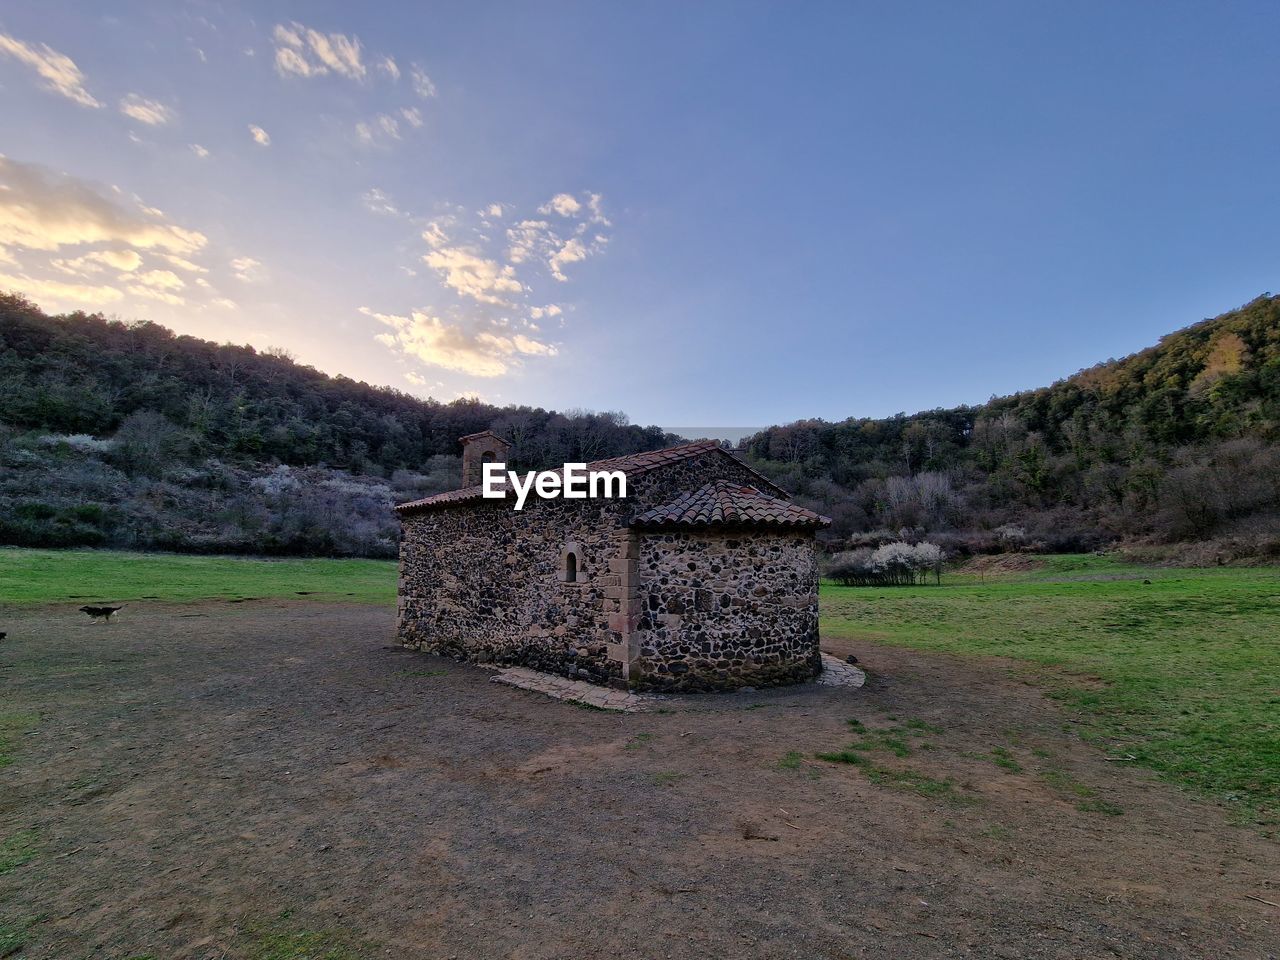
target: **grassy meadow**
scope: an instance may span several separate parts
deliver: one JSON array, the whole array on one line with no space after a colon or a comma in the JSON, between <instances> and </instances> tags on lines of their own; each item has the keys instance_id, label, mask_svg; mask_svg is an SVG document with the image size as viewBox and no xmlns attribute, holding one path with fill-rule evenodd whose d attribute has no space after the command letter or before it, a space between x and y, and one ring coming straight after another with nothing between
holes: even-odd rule
<instances>
[{"instance_id":1,"label":"grassy meadow","mask_svg":"<svg viewBox=\"0 0 1280 960\"><path fill-rule=\"evenodd\" d=\"M272 559L87 550L41 550L0 547L0 604L127 602L299 598L381 604L395 603L397 569L394 561L354 559Z\"/></svg>"},{"instance_id":2,"label":"grassy meadow","mask_svg":"<svg viewBox=\"0 0 1280 960\"><path fill-rule=\"evenodd\" d=\"M1079 715L1078 729L1114 756L1127 758L1269 820L1280 816L1280 572L1274 568L1150 569L1124 565L1109 557L1069 556L1048 557L1043 568L1009 575L946 575L941 586L875 588L822 585L822 634L959 654L1007 657L1031 665L1034 678ZM392 605L396 587L396 564L378 560L264 559L87 551L0 550L0 607L11 604L222 600L284 598Z\"/></svg>"},{"instance_id":3,"label":"grassy meadow","mask_svg":"<svg viewBox=\"0 0 1280 960\"><path fill-rule=\"evenodd\" d=\"M1036 665L1035 677L1083 719L1080 729L1115 757L1128 757L1178 783L1192 786L1272 822L1280 815L1280 572L1274 568L1147 569L1123 565L1108 557L1064 556L1048 558L1042 570L992 577L951 575L939 586L869 588L822 586L823 634L936 651L1006 657Z\"/></svg>"}]
</instances>

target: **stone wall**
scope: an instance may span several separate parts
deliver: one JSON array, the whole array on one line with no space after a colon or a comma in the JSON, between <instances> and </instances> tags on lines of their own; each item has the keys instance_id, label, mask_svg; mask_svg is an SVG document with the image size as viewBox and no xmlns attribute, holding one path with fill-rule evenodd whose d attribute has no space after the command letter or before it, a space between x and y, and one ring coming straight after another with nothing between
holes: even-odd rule
<instances>
[{"instance_id":1,"label":"stone wall","mask_svg":"<svg viewBox=\"0 0 1280 960\"><path fill-rule=\"evenodd\" d=\"M543 500L532 495L521 512L514 511L510 501L474 500L404 515L400 565L399 636L402 644L473 661L515 664L602 683L636 683L634 671L644 613L641 593L645 579L639 568L639 545L648 538L626 530L630 517L717 478L756 484L760 480L730 457L713 452L629 478L627 500ZM698 685L692 676L679 680L669 665L700 660L675 651L689 643L674 639L670 623L651 630L659 653L650 658L648 686L692 689L784 682L785 668L768 658L782 651L772 646L761 656L762 679L745 680L750 657L724 657L730 662L709 674L699 665L696 675L707 682ZM733 631L773 623L792 634L796 628L775 611L751 621L746 607L730 600L729 615L715 631L717 648L727 650ZM801 593L813 560L811 535L795 552ZM577 553L578 583L562 582L564 551L572 543ZM761 572L753 582L770 584L781 575ZM736 567L730 578L735 584L747 574ZM657 668L663 659L670 659L665 673ZM816 592L813 637L816 646ZM765 597L770 611L779 604ZM758 534L737 538L744 544ZM744 555L753 570L756 558ZM727 679L713 672L729 670Z\"/></svg>"},{"instance_id":2,"label":"stone wall","mask_svg":"<svg viewBox=\"0 0 1280 960\"><path fill-rule=\"evenodd\" d=\"M399 636L403 644L471 661L518 664L602 683L621 676L621 664L607 660L610 632L604 592L615 583L608 573L610 559L616 555L616 521L604 511L590 508L593 501L532 501L518 514L504 501L478 501L405 517L401 552ZM578 582L562 582L563 551L570 542L577 550Z\"/></svg>"},{"instance_id":3,"label":"stone wall","mask_svg":"<svg viewBox=\"0 0 1280 960\"><path fill-rule=\"evenodd\" d=\"M640 613L635 639L639 658L631 667L631 684L638 689L695 691L793 683L811 679L821 671L818 625L818 580L813 533L730 530L642 534L637 543Z\"/></svg>"}]
</instances>

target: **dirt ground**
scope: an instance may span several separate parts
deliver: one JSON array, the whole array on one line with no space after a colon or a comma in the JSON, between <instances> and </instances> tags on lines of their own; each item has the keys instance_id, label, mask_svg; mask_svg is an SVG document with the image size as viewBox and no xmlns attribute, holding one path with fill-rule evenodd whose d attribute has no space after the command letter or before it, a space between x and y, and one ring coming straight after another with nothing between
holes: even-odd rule
<instances>
[{"instance_id":1,"label":"dirt ground","mask_svg":"<svg viewBox=\"0 0 1280 960\"><path fill-rule=\"evenodd\" d=\"M861 691L817 687L671 700L660 714L625 715L589 710L492 683L486 670L392 648L392 613L372 607L261 601L177 606L134 604L117 623L94 625L65 607L0 614L3 710L38 713L36 726L15 738L15 762L0 772L0 837L33 837L34 857L0 874L0 919L31 938L15 955L34 958L408 957L429 958L1275 957L1280 953L1280 908L1250 898L1280 902L1280 846L1226 814L1077 739L1071 719L1012 665L831 641L831 653L856 653L872 677ZM852 717L899 747L869 752L874 768L814 759L850 743Z\"/></svg>"}]
</instances>

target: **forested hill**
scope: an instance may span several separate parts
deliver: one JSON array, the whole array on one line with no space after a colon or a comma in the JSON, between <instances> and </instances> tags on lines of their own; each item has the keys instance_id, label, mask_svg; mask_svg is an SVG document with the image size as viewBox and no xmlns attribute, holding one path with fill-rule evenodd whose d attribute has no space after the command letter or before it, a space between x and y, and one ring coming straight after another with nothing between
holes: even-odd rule
<instances>
[{"instance_id":1,"label":"forested hill","mask_svg":"<svg viewBox=\"0 0 1280 960\"><path fill-rule=\"evenodd\" d=\"M489 427L515 441L514 465L530 468L654 449L678 441L658 428L632 426L621 413L564 413L461 401L444 404L321 373L277 352L205 342L148 323L124 324L89 315L47 316L18 296L0 296L0 544L103 545L210 551L392 555L398 530L390 504L457 486L460 474L457 438ZM1081 550L1121 540L1208 543L1219 558L1280 552L1280 298L1269 296L1170 335L1149 350L1086 370L1048 387L976 405L880 419L806 421L767 429L746 442L745 453L756 466L836 521L826 535L834 548L928 538L954 554L1007 549Z\"/></svg>"},{"instance_id":2,"label":"forested hill","mask_svg":"<svg viewBox=\"0 0 1280 960\"><path fill-rule=\"evenodd\" d=\"M127 324L81 313L48 317L19 296L0 295L0 545L101 545L198 551L393 555L398 528L391 504L455 487L460 481L459 437L492 427L516 442L513 466L538 467L657 449L680 441L656 427L634 427L619 413L556 412L526 407L497 407L471 400L441 403L323 373L295 362L282 352L205 342L150 323Z\"/></svg>"},{"instance_id":3,"label":"forested hill","mask_svg":"<svg viewBox=\"0 0 1280 960\"><path fill-rule=\"evenodd\" d=\"M434 456L457 454L459 437L492 427L520 437L520 457L537 464L592 459L659 448L672 439L658 428L630 426L620 413L559 413L527 407L497 407L471 400L440 403L342 377L332 377L293 361L282 351L259 352L248 346L221 345L170 331L153 323L127 324L92 315L47 316L19 297L0 295L0 420L12 429L111 437L134 413L158 413L184 432L189 454L213 456L234 461L271 462L301 466L324 464L369 474L420 468Z\"/></svg>"},{"instance_id":4,"label":"forested hill","mask_svg":"<svg viewBox=\"0 0 1280 960\"><path fill-rule=\"evenodd\" d=\"M1242 539L1263 550L1280 543L1280 297L1265 295L1241 308L1170 334L1155 346L1127 358L1102 363L1048 387L969 406L873 420L805 421L768 429L745 442L752 457L777 480L836 515L839 533L910 528L944 540L962 534L956 548L990 549L1001 540L1061 549L1090 547L1124 536L1166 540Z\"/></svg>"}]
</instances>

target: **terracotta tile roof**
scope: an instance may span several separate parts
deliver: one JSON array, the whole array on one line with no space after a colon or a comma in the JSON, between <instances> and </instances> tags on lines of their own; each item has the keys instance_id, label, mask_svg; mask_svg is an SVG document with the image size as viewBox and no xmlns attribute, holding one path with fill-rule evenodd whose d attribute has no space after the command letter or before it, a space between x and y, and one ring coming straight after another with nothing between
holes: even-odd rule
<instances>
[{"instance_id":1,"label":"terracotta tile roof","mask_svg":"<svg viewBox=\"0 0 1280 960\"><path fill-rule=\"evenodd\" d=\"M682 494L669 504L646 511L632 520L632 526L649 528L723 526L775 526L793 528L815 528L831 524L829 519L789 501L772 496L754 487L727 480L718 480L706 484L697 490Z\"/></svg>"},{"instance_id":2,"label":"terracotta tile roof","mask_svg":"<svg viewBox=\"0 0 1280 960\"><path fill-rule=\"evenodd\" d=\"M719 449L719 443L714 440L703 440L667 448L606 459L587 464L587 470L622 470L629 478ZM415 512L456 503L482 499L482 486L476 485L401 504L394 508L400 512ZM762 483L773 486L767 479L760 477ZM562 473L562 469L551 472Z\"/></svg>"},{"instance_id":3,"label":"terracotta tile roof","mask_svg":"<svg viewBox=\"0 0 1280 960\"><path fill-rule=\"evenodd\" d=\"M459 438L460 442L477 439L488 436L493 437L506 444L506 440L491 430L486 429L482 431L464 436Z\"/></svg>"}]
</instances>

